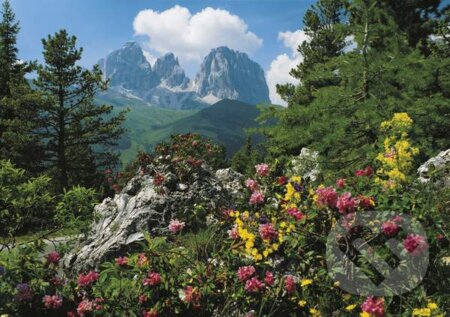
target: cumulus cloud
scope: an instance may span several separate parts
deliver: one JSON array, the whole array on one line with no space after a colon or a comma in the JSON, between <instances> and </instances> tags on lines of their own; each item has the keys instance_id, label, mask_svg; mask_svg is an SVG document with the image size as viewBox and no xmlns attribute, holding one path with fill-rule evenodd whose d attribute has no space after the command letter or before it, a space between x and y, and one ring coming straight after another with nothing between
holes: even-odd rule
<instances>
[{"instance_id":1,"label":"cumulus cloud","mask_svg":"<svg viewBox=\"0 0 450 317\"><path fill-rule=\"evenodd\" d=\"M285 84L287 83L298 84L298 80L292 77L289 73L291 69L295 67L303 61L303 57L297 50L298 45L305 41L310 40L303 30L298 30L294 32L289 31L285 32L280 32L278 35L278 39L282 41L284 46L290 50L290 54L282 54L277 56L272 62L266 75L269 88L269 95L272 103L286 106L286 102L276 93L276 84Z\"/></svg>"},{"instance_id":2,"label":"cumulus cloud","mask_svg":"<svg viewBox=\"0 0 450 317\"><path fill-rule=\"evenodd\" d=\"M227 46L233 49L251 54L262 45L262 40L253 33L249 31L246 23L239 17L225 10L208 7L199 12L192 14L187 8L176 5L174 7L161 12L149 9L140 11L135 18L133 24L136 35L141 35L147 38L145 45L150 50L163 54L168 52L172 52L182 60L194 62L201 62L211 49L220 46Z\"/></svg>"}]
</instances>

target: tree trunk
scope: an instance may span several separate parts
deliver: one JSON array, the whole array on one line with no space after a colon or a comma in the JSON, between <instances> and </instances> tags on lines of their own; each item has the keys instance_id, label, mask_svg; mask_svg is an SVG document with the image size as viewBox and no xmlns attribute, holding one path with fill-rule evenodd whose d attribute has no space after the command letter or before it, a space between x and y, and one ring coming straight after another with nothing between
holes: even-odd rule
<instances>
[{"instance_id":1,"label":"tree trunk","mask_svg":"<svg viewBox=\"0 0 450 317\"><path fill-rule=\"evenodd\" d=\"M57 151L58 156L57 161L58 161L59 177L59 190L61 194L68 186L67 163L66 159L65 146L65 128L64 97L64 91L61 86L58 93L59 97L58 122L59 133L58 131L58 153Z\"/></svg>"}]
</instances>

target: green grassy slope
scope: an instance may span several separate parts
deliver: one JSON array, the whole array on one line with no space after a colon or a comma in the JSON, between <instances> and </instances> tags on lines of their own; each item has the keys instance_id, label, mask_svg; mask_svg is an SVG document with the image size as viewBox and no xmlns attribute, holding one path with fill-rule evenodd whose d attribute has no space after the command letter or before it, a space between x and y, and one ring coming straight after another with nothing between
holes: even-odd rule
<instances>
[{"instance_id":1,"label":"green grassy slope","mask_svg":"<svg viewBox=\"0 0 450 317\"><path fill-rule=\"evenodd\" d=\"M156 144L169 138L171 134L194 132L210 138L226 147L228 156L232 155L245 143L246 135L244 129L257 126L256 118L260 113L256 106L237 101L225 99L207 108L200 110L175 110L153 107L139 99L126 97L118 93L109 92L96 98L97 103L113 104L115 113L127 108L131 109L124 124L127 130L119 145L121 153L121 162L126 163L132 160L139 150L150 151Z\"/></svg>"}]
</instances>

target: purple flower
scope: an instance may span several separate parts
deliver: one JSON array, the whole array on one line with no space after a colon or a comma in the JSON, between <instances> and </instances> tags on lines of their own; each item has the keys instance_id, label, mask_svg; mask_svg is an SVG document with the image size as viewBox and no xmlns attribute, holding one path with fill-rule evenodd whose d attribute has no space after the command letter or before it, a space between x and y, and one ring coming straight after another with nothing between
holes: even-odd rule
<instances>
[{"instance_id":1,"label":"purple flower","mask_svg":"<svg viewBox=\"0 0 450 317\"><path fill-rule=\"evenodd\" d=\"M32 299L33 295L31 290L28 284L26 283L21 283L17 285L16 288L18 292L16 296L16 299L19 301L27 301Z\"/></svg>"}]
</instances>

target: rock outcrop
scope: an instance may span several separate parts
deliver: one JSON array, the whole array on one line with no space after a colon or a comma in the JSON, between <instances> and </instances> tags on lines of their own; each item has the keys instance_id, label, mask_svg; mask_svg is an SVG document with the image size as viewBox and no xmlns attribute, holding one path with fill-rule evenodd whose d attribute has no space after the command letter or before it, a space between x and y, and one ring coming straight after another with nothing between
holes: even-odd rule
<instances>
[{"instance_id":1,"label":"rock outcrop","mask_svg":"<svg viewBox=\"0 0 450 317\"><path fill-rule=\"evenodd\" d=\"M431 158L426 162L419 167L418 169L419 179L418 177L419 182L424 183L430 183L430 181L437 186L441 186L450 187L450 148L445 151L441 151L437 156Z\"/></svg>"},{"instance_id":2,"label":"rock outcrop","mask_svg":"<svg viewBox=\"0 0 450 317\"><path fill-rule=\"evenodd\" d=\"M164 186L157 186L151 176L139 174L129 181L126 187L112 198L108 198L94 208L97 220L93 224L88 238L64 258L64 267L75 272L97 267L102 261L110 259L129 250L138 241L143 240L143 232L148 232L153 235L163 235L168 233L167 227L171 219L178 218L182 220L191 217L195 206L202 205L206 210L219 212L222 208L231 208L235 199L243 192L241 175L229 169L212 172L204 165L198 173L194 174L190 182L182 182L173 174L169 173L164 175ZM148 170L155 169L151 165Z\"/></svg>"}]
</instances>

